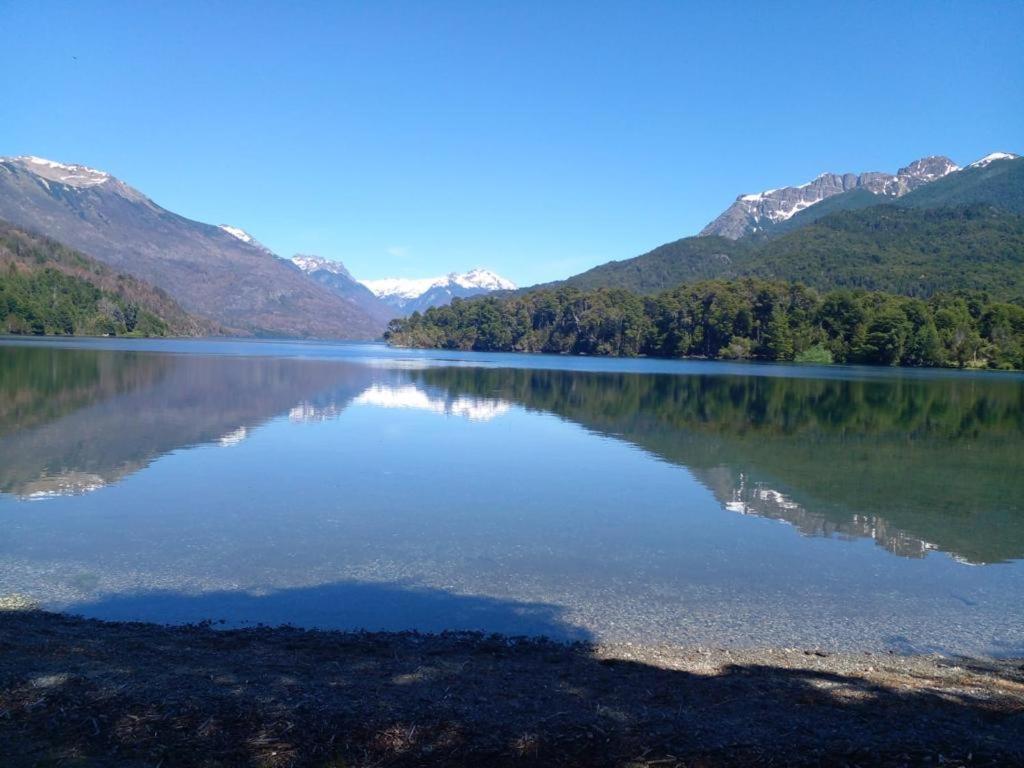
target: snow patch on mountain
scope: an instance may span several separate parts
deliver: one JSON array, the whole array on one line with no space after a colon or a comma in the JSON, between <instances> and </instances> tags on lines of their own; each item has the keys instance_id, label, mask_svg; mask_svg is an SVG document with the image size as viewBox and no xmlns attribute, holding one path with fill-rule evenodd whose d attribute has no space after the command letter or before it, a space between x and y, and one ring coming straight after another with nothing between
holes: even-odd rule
<instances>
[{"instance_id":1,"label":"snow patch on mountain","mask_svg":"<svg viewBox=\"0 0 1024 768\"><path fill-rule=\"evenodd\" d=\"M36 180L53 196L57 193L50 185L61 185L66 188L80 192L88 190L110 192L130 201L144 204L152 208L154 204L144 195L105 171L78 164L68 164L36 156L27 155L23 156L0 157L0 171L27 173Z\"/></svg>"},{"instance_id":2,"label":"snow patch on mountain","mask_svg":"<svg viewBox=\"0 0 1024 768\"><path fill-rule=\"evenodd\" d=\"M33 166L32 170L42 178L73 186L82 187L95 186L109 181L111 176L105 172L82 165L66 164L44 158L29 155L2 159L21 163L25 165Z\"/></svg>"},{"instance_id":3,"label":"snow patch on mountain","mask_svg":"<svg viewBox=\"0 0 1024 768\"><path fill-rule=\"evenodd\" d=\"M770 189L757 193L739 195L733 204L701 231L700 235L717 235L733 239L764 230L772 225L787 220L801 211L835 195L855 189L863 189L879 196L897 197L960 169L951 159L940 156L930 156L915 161L891 174L882 172L848 173L823 173L811 181L799 185Z\"/></svg>"},{"instance_id":4,"label":"snow patch on mountain","mask_svg":"<svg viewBox=\"0 0 1024 768\"><path fill-rule=\"evenodd\" d=\"M229 225L222 224L218 227L240 240L246 243L253 243L254 238L241 228L234 227Z\"/></svg>"},{"instance_id":5,"label":"snow patch on mountain","mask_svg":"<svg viewBox=\"0 0 1024 768\"><path fill-rule=\"evenodd\" d=\"M298 254L292 257L291 261L303 271L307 273L311 273L319 271L325 271L332 274L341 275L353 279L349 271L341 262L311 255Z\"/></svg>"},{"instance_id":6,"label":"snow patch on mountain","mask_svg":"<svg viewBox=\"0 0 1024 768\"><path fill-rule=\"evenodd\" d=\"M1001 160L1008 160L1017 159L1021 156L1012 153L1000 152L993 152L978 160L968 165L968 167L975 168L982 168L987 166L993 162Z\"/></svg>"},{"instance_id":7,"label":"snow patch on mountain","mask_svg":"<svg viewBox=\"0 0 1024 768\"><path fill-rule=\"evenodd\" d=\"M251 234L240 228L225 224L222 224L217 227L235 238L248 245L255 247L266 254L274 256L279 259L272 251L257 240Z\"/></svg>"}]
</instances>

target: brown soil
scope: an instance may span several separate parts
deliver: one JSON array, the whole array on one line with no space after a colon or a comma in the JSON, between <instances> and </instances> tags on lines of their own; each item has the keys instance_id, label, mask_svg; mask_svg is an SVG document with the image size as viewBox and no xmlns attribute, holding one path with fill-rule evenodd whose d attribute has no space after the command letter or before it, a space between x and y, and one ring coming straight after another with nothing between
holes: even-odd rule
<instances>
[{"instance_id":1,"label":"brown soil","mask_svg":"<svg viewBox=\"0 0 1024 768\"><path fill-rule=\"evenodd\" d=\"M1021 660L977 660L881 654L831 654L789 649L751 651L574 645L462 633L436 635L317 632L287 628L226 631L204 626L170 628L143 624L112 624L29 610L0 610L0 765L145 766L541 766L1024 765L1024 667Z\"/></svg>"}]
</instances>

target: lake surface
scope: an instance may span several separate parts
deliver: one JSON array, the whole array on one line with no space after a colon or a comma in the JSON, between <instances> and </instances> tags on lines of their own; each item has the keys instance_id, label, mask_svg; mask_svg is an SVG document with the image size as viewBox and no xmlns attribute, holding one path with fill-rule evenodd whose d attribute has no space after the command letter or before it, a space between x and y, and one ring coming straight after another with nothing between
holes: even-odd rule
<instances>
[{"instance_id":1,"label":"lake surface","mask_svg":"<svg viewBox=\"0 0 1024 768\"><path fill-rule=\"evenodd\" d=\"M1000 374L402 351L374 345L230 341L17 341L0 339L0 593L25 595L45 605L99 618L380 629L472 629L618 642L874 649L1003 655L1024 653L1024 376Z\"/></svg>"}]
</instances>

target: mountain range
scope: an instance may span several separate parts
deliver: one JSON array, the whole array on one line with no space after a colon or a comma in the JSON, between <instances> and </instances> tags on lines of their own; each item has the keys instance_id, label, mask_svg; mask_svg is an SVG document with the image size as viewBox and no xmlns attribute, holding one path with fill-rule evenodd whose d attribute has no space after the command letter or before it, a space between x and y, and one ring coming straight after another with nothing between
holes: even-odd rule
<instances>
[{"instance_id":1,"label":"mountain range","mask_svg":"<svg viewBox=\"0 0 1024 768\"><path fill-rule=\"evenodd\" d=\"M732 239L762 232L831 197L858 190L880 198L896 198L961 169L952 160L943 156L931 156L917 160L898 170L895 175L882 172L848 173L822 173L812 181L798 185L768 190L754 194L743 194L719 216L701 230L700 235L717 235Z\"/></svg>"},{"instance_id":2,"label":"mountain range","mask_svg":"<svg viewBox=\"0 0 1024 768\"><path fill-rule=\"evenodd\" d=\"M390 278L358 281L341 262L315 256L299 254L293 257L292 262L310 277L331 290L357 303L371 315L386 322L395 317L407 315L433 307L446 305L454 298L466 298L496 291L514 289L516 285L488 270L477 268L465 273L452 273L438 278Z\"/></svg>"},{"instance_id":3,"label":"mountain range","mask_svg":"<svg viewBox=\"0 0 1024 768\"><path fill-rule=\"evenodd\" d=\"M281 258L240 227L228 224L212 225L188 219L162 207L136 189L104 171L32 156L0 158L0 219L27 232L45 236L166 293L186 311L225 332L246 335L305 336L335 338L378 338L391 318L463 297L514 286L485 269L424 280L357 281L340 262L300 254L291 260Z\"/></svg>"},{"instance_id":4,"label":"mountain range","mask_svg":"<svg viewBox=\"0 0 1024 768\"><path fill-rule=\"evenodd\" d=\"M998 151L964 167L943 156L924 157L895 172L825 173L808 183L741 195L697 235L674 241L632 259L610 262L554 284L587 289L611 286L651 294L696 280L752 276L799 281L821 288L852 287L919 295L960 288L990 291L993 296L1015 301L1024 295L1024 158ZM89 167L25 156L0 158L0 220L33 242L36 253L66 246L77 255L50 257L49 267L110 294L109 301L142 305L111 289L118 274L136 280L134 291L171 332L222 332L249 335L378 338L391 319L481 294L515 290L514 284L483 268L433 278L358 280L340 262L306 254L284 260L243 229L230 224L210 225L172 213L114 176ZM78 318L80 327L99 327L93 310ZM23 257L16 267L26 274L34 270Z\"/></svg>"},{"instance_id":5,"label":"mountain range","mask_svg":"<svg viewBox=\"0 0 1024 768\"><path fill-rule=\"evenodd\" d=\"M454 298L466 298L492 292L515 289L515 284L488 270L477 268L464 273L450 273L441 277L414 279L392 278L362 281L364 285L398 314L409 315L416 311L422 312L431 307L447 305Z\"/></svg>"},{"instance_id":6,"label":"mountain range","mask_svg":"<svg viewBox=\"0 0 1024 768\"><path fill-rule=\"evenodd\" d=\"M926 296L936 291L963 289L988 290L995 296L1015 300L1024 297L1024 159L1008 153L994 153L961 169L946 158L925 158L885 181L876 173L849 177L846 192L823 182L817 192L830 191L828 195L795 211L795 204L778 213L781 200L792 199L784 189L761 193L759 201L739 199L698 235L682 238L630 259L608 262L562 281L537 287L623 288L647 295L699 280L753 276L798 281L821 288L850 287ZM738 222L746 228L742 237L734 226ZM745 224L738 218L740 209L747 211ZM929 175L937 176L931 181L920 181ZM715 225L722 233L708 232Z\"/></svg>"},{"instance_id":7,"label":"mountain range","mask_svg":"<svg viewBox=\"0 0 1024 768\"><path fill-rule=\"evenodd\" d=\"M230 332L257 335L372 338L379 335L383 326L359 307L309 279L291 263L221 227L191 220L161 207L139 191L103 171L32 157L0 158L0 218L20 228L45 235L165 291L188 311L215 321Z\"/></svg>"}]
</instances>

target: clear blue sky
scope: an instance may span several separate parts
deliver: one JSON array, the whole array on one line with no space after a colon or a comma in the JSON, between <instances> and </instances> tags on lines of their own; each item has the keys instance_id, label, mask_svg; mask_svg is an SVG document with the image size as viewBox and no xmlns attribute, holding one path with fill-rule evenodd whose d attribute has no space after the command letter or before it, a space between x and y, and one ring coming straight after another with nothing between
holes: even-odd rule
<instances>
[{"instance_id":1,"label":"clear blue sky","mask_svg":"<svg viewBox=\"0 0 1024 768\"><path fill-rule=\"evenodd\" d=\"M806 181L822 171L892 170L926 154L947 154L962 165L994 150L1024 152L1024 2L746 3L627 2L219 2L60 2L0 0L0 94L0 154L33 154L107 169L170 209L199 220L242 226L282 256L304 251L344 261L358 277L421 276L485 265L522 284L563 277L607 260L627 258L697 230L741 193Z\"/></svg>"}]
</instances>

